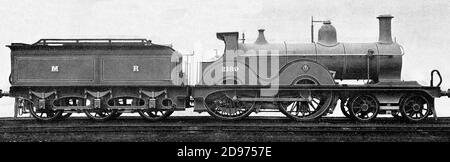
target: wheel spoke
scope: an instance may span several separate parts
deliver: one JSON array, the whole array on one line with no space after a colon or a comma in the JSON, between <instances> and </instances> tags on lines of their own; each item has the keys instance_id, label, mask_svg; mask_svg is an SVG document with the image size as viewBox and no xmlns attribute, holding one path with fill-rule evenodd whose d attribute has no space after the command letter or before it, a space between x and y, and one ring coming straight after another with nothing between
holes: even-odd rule
<instances>
[{"instance_id":1,"label":"wheel spoke","mask_svg":"<svg viewBox=\"0 0 450 162\"><path fill-rule=\"evenodd\" d=\"M288 98L307 98L311 99L307 101L294 102L290 102L290 104L285 102L278 102L280 109L281 112L292 119L300 121L307 120L311 120L321 116L331 103L331 93L326 93L314 91L311 91L309 97L305 96L295 95L290 94L290 95L283 96L281 97Z\"/></svg>"},{"instance_id":2,"label":"wheel spoke","mask_svg":"<svg viewBox=\"0 0 450 162\"><path fill-rule=\"evenodd\" d=\"M248 92L240 96L236 91L224 91L222 92L216 92L207 96L205 99L205 105L208 111L211 115L220 119L227 120L234 120L242 118L248 116L253 110L255 106L255 102L249 102L234 100L234 95L238 98L244 97L247 98L256 97L248 94L251 94ZM290 104L287 111L293 112L296 107L295 103L288 103Z\"/></svg>"},{"instance_id":3,"label":"wheel spoke","mask_svg":"<svg viewBox=\"0 0 450 162\"><path fill-rule=\"evenodd\" d=\"M314 99L312 100L315 104L319 105L319 103Z\"/></svg>"},{"instance_id":4,"label":"wheel spoke","mask_svg":"<svg viewBox=\"0 0 450 162\"><path fill-rule=\"evenodd\" d=\"M313 105L312 102L308 102L308 103L311 107L312 109L313 107L313 112L316 108L317 107ZM309 106L308 107L309 109Z\"/></svg>"},{"instance_id":5,"label":"wheel spoke","mask_svg":"<svg viewBox=\"0 0 450 162\"><path fill-rule=\"evenodd\" d=\"M291 108L289 112L293 112L294 110L295 107L297 111L298 109L299 105L298 107L298 102L293 102L295 103L291 104Z\"/></svg>"}]
</instances>

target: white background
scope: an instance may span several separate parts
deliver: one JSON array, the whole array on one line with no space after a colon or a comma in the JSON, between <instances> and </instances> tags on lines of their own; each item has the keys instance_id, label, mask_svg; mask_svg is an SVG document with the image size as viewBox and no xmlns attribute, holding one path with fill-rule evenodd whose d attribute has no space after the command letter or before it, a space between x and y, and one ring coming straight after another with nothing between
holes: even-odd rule
<instances>
[{"instance_id":1,"label":"white background","mask_svg":"<svg viewBox=\"0 0 450 162\"><path fill-rule=\"evenodd\" d=\"M266 29L266 39L270 42L310 42L310 16L324 20L330 20L337 29L338 42L376 42L378 38L378 21L376 17L381 14L390 14L395 17L392 22L392 34L404 48L406 52L403 59L402 80L415 80L424 85L429 84L431 70L436 69L440 70L444 80L441 86L443 90L450 88L450 69L446 66L450 61L450 1L442 0L372 0L368 1L354 0L240 0L155 0L148 1L140 0L39 0L0 0L0 89L9 90L8 78L10 71L10 50L4 46L13 43L33 43L42 38L147 38L158 44L173 44L174 48L182 53L190 53L194 50L197 56L196 60L205 60L215 56L214 48L223 51L223 42L216 39L215 33L232 31L245 32L247 42L253 42L257 35L257 29L262 28ZM0 98L0 117L13 116L13 98ZM436 100L436 108L438 116L450 116L450 99L444 97ZM319 23L316 28L320 27Z\"/></svg>"}]
</instances>

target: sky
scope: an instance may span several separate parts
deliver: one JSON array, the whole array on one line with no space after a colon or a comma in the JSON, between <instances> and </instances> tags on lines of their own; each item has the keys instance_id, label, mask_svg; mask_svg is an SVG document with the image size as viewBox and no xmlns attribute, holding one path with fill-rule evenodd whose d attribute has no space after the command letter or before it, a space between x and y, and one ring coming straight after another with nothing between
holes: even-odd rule
<instances>
[{"instance_id":1,"label":"sky","mask_svg":"<svg viewBox=\"0 0 450 162\"><path fill-rule=\"evenodd\" d=\"M194 59L198 61L207 60L215 56L215 49L223 50L223 42L216 39L215 32L244 32L248 42L256 41L257 29L264 28L266 37L269 42L310 42L310 22L311 16L319 20L330 20L337 31L338 42L376 42L378 38L378 23L377 16L383 14L390 14L395 17L392 21L392 35L405 50L405 54L403 58L402 80L415 80L424 85L429 85L431 69L439 69L444 80L441 86L443 90L450 88L450 70L447 66L450 59L450 35L448 29L450 25L450 1L442 0L294 0L153 0L34 0L0 0L0 89L9 90L8 78L10 71L10 50L5 46L12 43L33 43L42 38L146 38L157 44L172 44L175 49L182 53L188 54L194 51L196 55ZM438 116L450 116L450 99L444 97L436 100L436 108ZM13 98L0 98L0 117L13 115ZM320 27L319 23L316 28Z\"/></svg>"}]
</instances>

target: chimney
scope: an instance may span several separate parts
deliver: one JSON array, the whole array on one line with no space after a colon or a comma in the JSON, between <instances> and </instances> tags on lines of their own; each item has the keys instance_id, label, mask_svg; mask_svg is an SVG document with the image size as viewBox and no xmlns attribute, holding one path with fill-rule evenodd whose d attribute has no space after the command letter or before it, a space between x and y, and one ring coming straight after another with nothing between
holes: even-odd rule
<instances>
[{"instance_id":1,"label":"chimney","mask_svg":"<svg viewBox=\"0 0 450 162\"><path fill-rule=\"evenodd\" d=\"M260 29L258 30L259 34L257 40L256 39L255 44L266 44L268 43L265 38L264 33L265 30L264 29Z\"/></svg>"},{"instance_id":2,"label":"chimney","mask_svg":"<svg viewBox=\"0 0 450 162\"><path fill-rule=\"evenodd\" d=\"M381 15L377 17L379 20L379 43L384 43L389 44L393 43L391 33L391 19L394 17L391 15L386 14L388 15Z\"/></svg>"},{"instance_id":3,"label":"chimney","mask_svg":"<svg viewBox=\"0 0 450 162\"><path fill-rule=\"evenodd\" d=\"M217 33L216 35L218 39L224 41L225 45L225 50L237 50L238 48L238 32L224 32L220 33Z\"/></svg>"}]
</instances>

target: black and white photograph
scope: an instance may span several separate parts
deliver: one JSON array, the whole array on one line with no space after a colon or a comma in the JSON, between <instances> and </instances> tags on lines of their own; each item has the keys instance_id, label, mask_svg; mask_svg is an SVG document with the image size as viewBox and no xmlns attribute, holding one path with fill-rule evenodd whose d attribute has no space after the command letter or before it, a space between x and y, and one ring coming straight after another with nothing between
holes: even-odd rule
<instances>
[{"instance_id":1,"label":"black and white photograph","mask_svg":"<svg viewBox=\"0 0 450 162\"><path fill-rule=\"evenodd\" d=\"M271 160L275 158L295 156L298 152L288 148L314 145L314 150L327 147L323 143L344 144L363 144L386 143L393 144L418 143L443 143L450 142L450 13L450 1L444 0L172 0L0 0L0 144L47 143L81 143L88 144L123 143L145 144L152 151L140 151L151 156L180 160L225 160L248 159ZM120 150L123 146L108 145L108 150ZM87 149L95 152L95 146Z\"/></svg>"}]
</instances>

